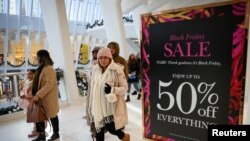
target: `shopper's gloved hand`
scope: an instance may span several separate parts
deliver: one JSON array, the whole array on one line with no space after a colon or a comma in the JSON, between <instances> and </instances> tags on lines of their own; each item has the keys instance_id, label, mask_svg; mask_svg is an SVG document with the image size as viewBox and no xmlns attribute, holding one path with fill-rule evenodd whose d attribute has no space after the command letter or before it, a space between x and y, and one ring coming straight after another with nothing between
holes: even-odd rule
<instances>
[{"instance_id":1,"label":"shopper's gloved hand","mask_svg":"<svg viewBox=\"0 0 250 141\"><path fill-rule=\"evenodd\" d=\"M108 94L111 92L111 86L109 84L105 83L104 91L107 95Z\"/></svg>"}]
</instances>

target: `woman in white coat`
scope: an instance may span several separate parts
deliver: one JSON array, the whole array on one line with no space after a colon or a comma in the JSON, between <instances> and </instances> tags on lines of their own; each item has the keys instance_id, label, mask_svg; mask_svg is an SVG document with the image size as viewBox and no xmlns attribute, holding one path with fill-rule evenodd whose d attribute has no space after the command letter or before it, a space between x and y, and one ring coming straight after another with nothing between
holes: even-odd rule
<instances>
[{"instance_id":1,"label":"woman in white coat","mask_svg":"<svg viewBox=\"0 0 250 141\"><path fill-rule=\"evenodd\" d=\"M130 141L130 137L129 134L123 132L121 129L123 127L127 124L128 120L126 102L125 104L124 95L127 90L127 81L122 67L113 62L111 52L109 48L101 48L97 54L98 64L93 66L93 72L91 77L90 102L89 100L88 112L90 120L94 125L97 131L96 138L97 141L104 141L104 136L105 130L109 131L112 134L117 136L120 140L125 141Z\"/></svg>"}]
</instances>

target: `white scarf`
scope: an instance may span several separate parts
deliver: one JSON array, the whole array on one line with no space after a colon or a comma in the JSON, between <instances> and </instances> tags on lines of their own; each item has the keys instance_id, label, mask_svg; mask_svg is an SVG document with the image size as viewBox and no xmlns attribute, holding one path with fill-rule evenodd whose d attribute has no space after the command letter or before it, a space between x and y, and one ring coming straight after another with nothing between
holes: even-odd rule
<instances>
[{"instance_id":1,"label":"white scarf","mask_svg":"<svg viewBox=\"0 0 250 141\"><path fill-rule=\"evenodd\" d=\"M109 123L113 121L114 120L113 117L115 109L115 103L111 103L107 101L106 95L104 91L105 83L112 81L115 79L114 73L111 73L115 70L111 70L113 64L113 60L112 62L105 71L106 72L102 73L102 69L99 65L97 66L96 67L93 73L91 85L92 91L92 105L91 112L94 118L95 125L97 132L101 131L99 130L104 127L105 123Z\"/></svg>"}]
</instances>

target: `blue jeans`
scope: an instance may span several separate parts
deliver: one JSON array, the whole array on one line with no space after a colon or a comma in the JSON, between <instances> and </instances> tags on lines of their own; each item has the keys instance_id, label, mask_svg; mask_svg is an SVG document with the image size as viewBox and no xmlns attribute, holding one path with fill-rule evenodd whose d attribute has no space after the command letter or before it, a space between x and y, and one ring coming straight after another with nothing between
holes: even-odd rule
<instances>
[{"instance_id":1,"label":"blue jeans","mask_svg":"<svg viewBox=\"0 0 250 141\"><path fill-rule=\"evenodd\" d=\"M134 87L137 92L141 91L140 90L140 83L138 82L128 82L128 91L126 92L130 93L131 85L132 83Z\"/></svg>"}]
</instances>

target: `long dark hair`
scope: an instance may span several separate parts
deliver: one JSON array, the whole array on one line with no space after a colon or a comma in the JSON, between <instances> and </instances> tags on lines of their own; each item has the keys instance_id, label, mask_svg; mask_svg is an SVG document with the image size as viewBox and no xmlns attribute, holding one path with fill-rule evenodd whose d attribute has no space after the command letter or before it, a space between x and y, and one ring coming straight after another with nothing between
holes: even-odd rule
<instances>
[{"instance_id":1,"label":"long dark hair","mask_svg":"<svg viewBox=\"0 0 250 141\"><path fill-rule=\"evenodd\" d=\"M111 44L112 45L113 45L115 49L115 54L114 55L112 54L114 56L118 56L120 52L120 48L118 43L113 41L114 42L109 42L107 46L109 49Z\"/></svg>"},{"instance_id":2,"label":"long dark hair","mask_svg":"<svg viewBox=\"0 0 250 141\"><path fill-rule=\"evenodd\" d=\"M39 57L39 60L38 61L41 66L51 65L55 64L54 63L51 58L48 51L46 50L39 50L37 53L37 57Z\"/></svg>"},{"instance_id":3,"label":"long dark hair","mask_svg":"<svg viewBox=\"0 0 250 141\"><path fill-rule=\"evenodd\" d=\"M135 56L132 52L132 54L130 54L128 59L127 62L127 66L129 66L133 63L136 62ZM132 58L132 55L134 55L134 58Z\"/></svg>"},{"instance_id":4,"label":"long dark hair","mask_svg":"<svg viewBox=\"0 0 250 141\"><path fill-rule=\"evenodd\" d=\"M49 65L53 65L54 63L51 58L48 51L46 50L39 50L37 53L37 57L39 57L38 63L39 61L39 66L36 71L33 81L32 88L32 94L33 96L36 95L37 92L39 87L38 85L39 81L39 77L42 70L45 66Z\"/></svg>"}]
</instances>

